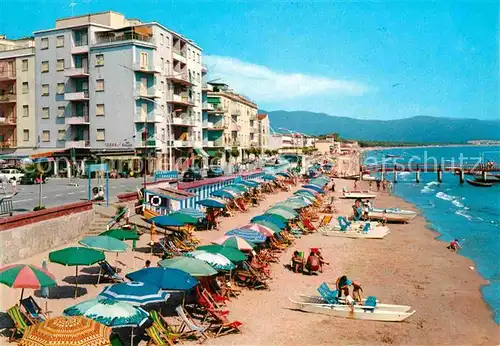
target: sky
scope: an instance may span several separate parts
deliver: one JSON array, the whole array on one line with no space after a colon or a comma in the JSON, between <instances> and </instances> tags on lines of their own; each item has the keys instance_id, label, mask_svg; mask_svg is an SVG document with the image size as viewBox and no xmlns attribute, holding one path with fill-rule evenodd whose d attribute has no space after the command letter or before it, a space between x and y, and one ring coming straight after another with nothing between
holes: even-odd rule
<instances>
[{"instance_id":1,"label":"sky","mask_svg":"<svg viewBox=\"0 0 500 346\"><path fill-rule=\"evenodd\" d=\"M205 63L210 71L209 79L228 83L231 87L255 101L262 110L303 110L364 119L398 119L419 115L487 119L499 119L500 110L499 49L499 1L385 1L358 2L354 1L194 1L146 0L142 1L54 0L32 1L0 0L0 32L11 38L29 36L33 31L53 27L56 18L108 10L113 10L143 21L157 21L195 41L203 50Z\"/></svg>"}]
</instances>

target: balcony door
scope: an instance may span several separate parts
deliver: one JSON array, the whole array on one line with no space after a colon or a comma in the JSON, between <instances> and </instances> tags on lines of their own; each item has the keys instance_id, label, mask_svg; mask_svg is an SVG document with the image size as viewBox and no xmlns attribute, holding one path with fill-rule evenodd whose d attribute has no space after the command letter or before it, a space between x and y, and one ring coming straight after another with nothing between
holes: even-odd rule
<instances>
[{"instance_id":1,"label":"balcony door","mask_svg":"<svg viewBox=\"0 0 500 346\"><path fill-rule=\"evenodd\" d=\"M142 103L141 106L141 119L145 121L146 121L147 117L148 110L147 105L148 107L147 103Z\"/></svg>"},{"instance_id":2,"label":"balcony door","mask_svg":"<svg viewBox=\"0 0 500 346\"><path fill-rule=\"evenodd\" d=\"M140 86L141 95L145 95L147 94L148 84L148 79L146 77L142 77L141 79Z\"/></svg>"},{"instance_id":3,"label":"balcony door","mask_svg":"<svg viewBox=\"0 0 500 346\"><path fill-rule=\"evenodd\" d=\"M140 68L143 69L147 69L148 65L148 54L146 53L141 52L140 55Z\"/></svg>"}]
</instances>

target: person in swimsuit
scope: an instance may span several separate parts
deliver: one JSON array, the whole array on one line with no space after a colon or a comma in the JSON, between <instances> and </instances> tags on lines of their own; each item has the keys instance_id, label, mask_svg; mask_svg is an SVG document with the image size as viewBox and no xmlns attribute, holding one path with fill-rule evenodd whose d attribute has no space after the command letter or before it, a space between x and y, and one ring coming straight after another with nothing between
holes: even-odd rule
<instances>
[{"instance_id":1,"label":"person in swimsuit","mask_svg":"<svg viewBox=\"0 0 500 346\"><path fill-rule=\"evenodd\" d=\"M339 298L343 296L341 295L344 294L344 296L349 296L349 286L352 284L351 280L348 279L347 276L343 275L344 276L339 277L336 282L336 288L338 292L338 296Z\"/></svg>"},{"instance_id":2,"label":"person in swimsuit","mask_svg":"<svg viewBox=\"0 0 500 346\"><path fill-rule=\"evenodd\" d=\"M455 240L451 241L447 248L450 250L457 252L462 247L459 242L458 239L453 239Z\"/></svg>"},{"instance_id":3,"label":"person in swimsuit","mask_svg":"<svg viewBox=\"0 0 500 346\"><path fill-rule=\"evenodd\" d=\"M306 266L306 268L309 272L311 274L315 272L319 271L319 270L321 266L319 257L317 256L315 252L311 252L307 259Z\"/></svg>"}]
</instances>

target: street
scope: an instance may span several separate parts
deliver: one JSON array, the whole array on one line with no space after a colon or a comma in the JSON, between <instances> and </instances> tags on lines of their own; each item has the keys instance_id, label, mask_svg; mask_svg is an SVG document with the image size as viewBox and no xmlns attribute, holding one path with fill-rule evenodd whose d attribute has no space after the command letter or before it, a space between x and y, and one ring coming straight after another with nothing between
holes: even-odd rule
<instances>
[{"instance_id":1,"label":"street","mask_svg":"<svg viewBox=\"0 0 500 346\"><path fill-rule=\"evenodd\" d=\"M52 207L77 202L88 199L88 180L84 179L79 179L78 186L73 186L69 184L70 180L66 178L50 178L47 183L42 185L42 204L46 207ZM13 199L13 207L15 213L19 213L31 211L39 204L39 185L17 185L18 194ZM144 179L140 178L122 178L118 179L109 179L109 200L114 202L116 195L127 192L132 192L142 185ZM99 186L96 179L91 180L92 187ZM6 193L11 195L12 189L10 185L6 187ZM106 182L100 182L104 186ZM153 178L148 177L148 181Z\"/></svg>"}]
</instances>

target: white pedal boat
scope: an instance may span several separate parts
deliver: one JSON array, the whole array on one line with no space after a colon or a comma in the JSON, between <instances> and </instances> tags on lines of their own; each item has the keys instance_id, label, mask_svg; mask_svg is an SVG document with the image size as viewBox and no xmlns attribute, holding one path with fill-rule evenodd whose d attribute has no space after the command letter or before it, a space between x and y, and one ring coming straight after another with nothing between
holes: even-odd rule
<instances>
[{"instance_id":1,"label":"white pedal boat","mask_svg":"<svg viewBox=\"0 0 500 346\"><path fill-rule=\"evenodd\" d=\"M381 208L374 208L369 210L368 215L369 218L375 220L383 220L384 216L384 210L385 212L385 216L388 222L408 222L414 219L418 214L417 212L409 210L403 210L396 208L389 208L385 209Z\"/></svg>"},{"instance_id":2,"label":"white pedal boat","mask_svg":"<svg viewBox=\"0 0 500 346\"><path fill-rule=\"evenodd\" d=\"M388 229L383 227L378 227L370 229L369 231L365 233L360 230L353 230L349 229L346 231L341 231L339 227L337 225L332 229L327 229L322 231L323 236L342 237L346 238L369 239L382 239L391 232Z\"/></svg>"},{"instance_id":3,"label":"white pedal boat","mask_svg":"<svg viewBox=\"0 0 500 346\"><path fill-rule=\"evenodd\" d=\"M368 192L357 191L353 191L351 192L343 192L343 198L346 199L372 199L376 198L376 195Z\"/></svg>"},{"instance_id":4,"label":"white pedal boat","mask_svg":"<svg viewBox=\"0 0 500 346\"><path fill-rule=\"evenodd\" d=\"M343 304L327 304L321 297L311 296L299 296L296 300L289 298L296 309L306 312L316 313L339 317L364 320L395 322L403 321L414 314L416 310L411 310L411 307L407 306L394 305L390 304L377 304L375 307L359 305L354 305L354 309L352 311L350 306Z\"/></svg>"}]
</instances>

